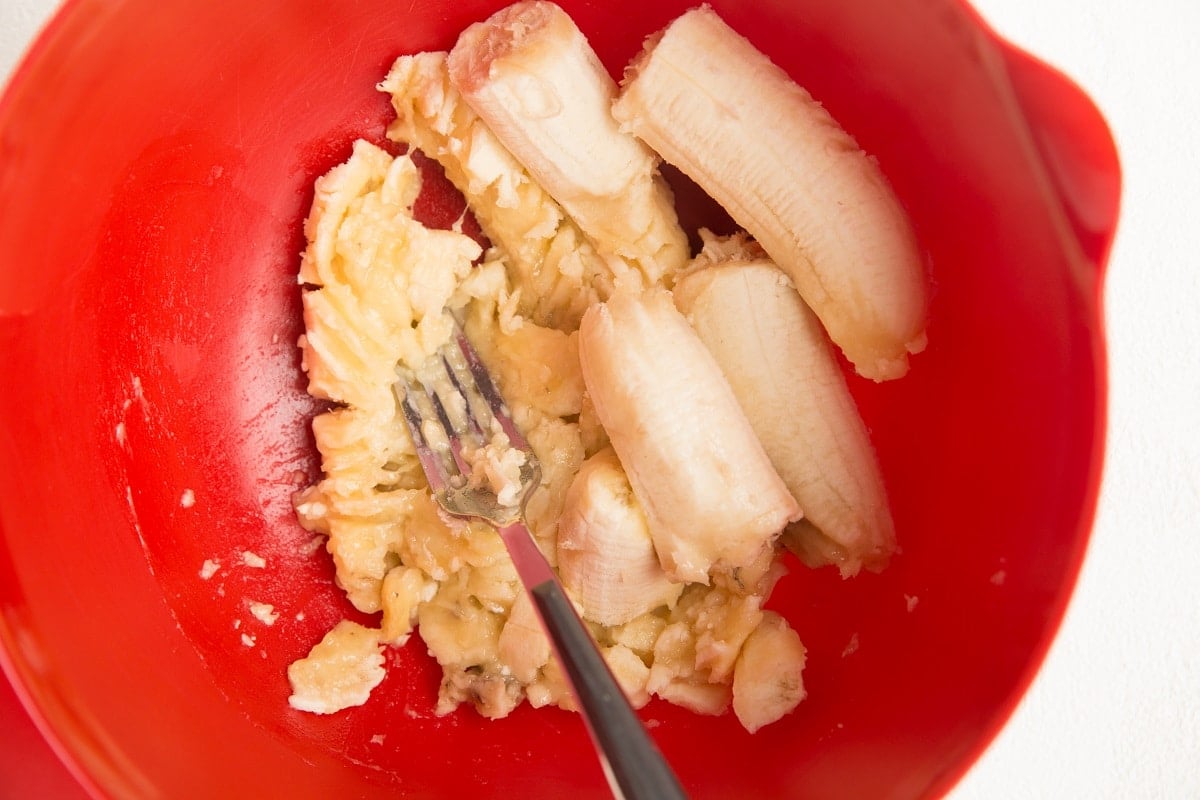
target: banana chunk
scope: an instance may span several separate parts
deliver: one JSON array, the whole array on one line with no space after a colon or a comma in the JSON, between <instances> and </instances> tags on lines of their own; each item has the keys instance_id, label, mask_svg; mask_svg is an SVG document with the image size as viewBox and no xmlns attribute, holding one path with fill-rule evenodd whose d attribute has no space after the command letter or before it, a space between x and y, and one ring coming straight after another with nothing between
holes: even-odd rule
<instances>
[{"instance_id":1,"label":"banana chunk","mask_svg":"<svg viewBox=\"0 0 1200 800\"><path fill-rule=\"evenodd\" d=\"M642 708L650 701L650 695L646 688L650 671L643 661L633 650L621 645L614 645L603 649L603 656L625 694L634 708Z\"/></svg>"},{"instance_id":2,"label":"banana chunk","mask_svg":"<svg viewBox=\"0 0 1200 800\"><path fill-rule=\"evenodd\" d=\"M309 652L308 656L291 664L287 670L292 692L288 699L289 705L298 710L321 714L330 714L347 708L364 704L372 691L386 676L380 632L343 619Z\"/></svg>"},{"instance_id":3,"label":"banana chunk","mask_svg":"<svg viewBox=\"0 0 1200 800\"><path fill-rule=\"evenodd\" d=\"M787 277L768 260L747 262L731 261L687 275L674 288L675 301L719 365L776 470L804 511L804 519L790 525L782 541L811 566L836 563L845 577L857 573L863 565L876 571L884 566L896 547L894 527L879 466L867 431L818 320L799 297Z\"/></svg>"},{"instance_id":4,"label":"banana chunk","mask_svg":"<svg viewBox=\"0 0 1200 800\"><path fill-rule=\"evenodd\" d=\"M404 566L391 568L383 580L381 590L382 619L381 628L381 638L386 644L399 646L406 643L416 623L420 604L429 601L436 592L437 584L429 579L420 569Z\"/></svg>"},{"instance_id":5,"label":"banana chunk","mask_svg":"<svg viewBox=\"0 0 1200 800\"><path fill-rule=\"evenodd\" d=\"M573 20L555 3L533 0L508 6L485 21L466 28L448 58L450 79L463 97L496 136L587 234L602 255L623 258L638 268L650 285L659 282L666 274L682 267L689 257L687 239L677 220L670 190L657 171L658 157L637 138L620 130L609 109L618 91L615 83Z\"/></svg>"},{"instance_id":6,"label":"banana chunk","mask_svg":"<svg viewBox=\"0 0 1200 800\"><path fill-rule=\"evenodd\" d=\"M521 590L514 601L510 614L499 635L497 649L499 659L507 666L515 679L526 685L536 682L541 671L551 659L552 647L527 592Z\"/></svg>"},{"instance_id":7,"label":"banana chunk","mask_svg":"<svg viewBox=\"0 0 1200 800\"><path fill-rule=\"evenodd\" d=\"M768 610L759 625L747 638L738 657L734 671L732 687L732 703L734 711L742 725L751 733L791 712L806 696L802 675L806 659L806 651L798 635L781 616Z\"/></svg>"},{"instance_id":8,"label":"banana chunk","mask_svg":"<svg viewBox=\"0 0 1200 800\"><path fill-rule=\"evenodd\" d=\"M585 385L646 517L657 555L669 578L678 581L708 583L710 571L730 572L753 564L787 523L801 518L800 509L775 470L716 362L682 315L676 310L669 292L659 289L636 295L619 291L606 303L591 307L582 320L579 336L580 359Z\"/></svg>"},{"instance_id":9,"label":"banana chunk","mask_svg":"<svg viewBox=\"0 0 1200 800\"><path fill-rule=\"evenodd\" d=\"M646 51L631 65L613 112L622 125L683 171L730 213L784 270L860 374L876 380L896 378L908 371L908 354L924 350L927 295L925 271L910 222L878 166L816 100L705 5L684 14L647 43Z\"/></svg>"},{"instance_id":10,"label":"banana chunk","mask_svg":"<svg viewBox=\"0 0 1200 800\"><path fill-rule=\"evenodd\" d=\"M607 447L585 462L567 492L558 534L558 569L564 585L581 604L586 619L608 626L622 625L658 607L674 605L684 586L669 579L659 563L644 516L614 451Z\"/></svg>"}]
</instances>

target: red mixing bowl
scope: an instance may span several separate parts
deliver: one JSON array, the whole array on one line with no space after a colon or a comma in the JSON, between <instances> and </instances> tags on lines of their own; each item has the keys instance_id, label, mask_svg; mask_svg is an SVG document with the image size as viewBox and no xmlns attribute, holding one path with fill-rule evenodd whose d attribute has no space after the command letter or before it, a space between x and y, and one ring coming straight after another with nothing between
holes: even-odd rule
<instances>
[{"instance_id":1,"label":"red mixing bowl","mask_svg":"<svg viewBox=\"0 0 1200 800\"><path fill-rule=\"evenodd\" d=\"M332 582L332 566L293 518L291 494L318 474L297 339L302 329L296 274L313 179L347 157L356 136L381 141L391 108L375 86L398 54L450 46L459 30L502 4L489 0L254 0L73 0L54 20L18 70L0 105L0 663L29 710L77 778L98 798L605 797L607 789L578 716L526 707L493 723L468 710L434 716L438 671L417 639L388 653L389 674L366 705L324 718L290 710L285 669L350 609ZM1101 469L1106 389L1100 282L1117 215L1120 179L1112 138L1093 104L1065 78L1001 41L959 0L712 0L720 13L813 92L878 160L911 215L935 281L928 346L905 379L880 385L850 380L879 452L903 551L885 572L842 581L833 570L792 569L772 600L808 645L807 698L792 716L749 736L732 717L698 717L656 701L642 715L695 797L928 798L945 793L998 731L1035 672L1060 621L1088 541ZM614 73L689 0L563 1ZM247 647L248 599L273 603L283 616ZM244 550L266 558L268 569L238 566ZM198 575L206 558L228 567L208 581Z\"/></svg>"}]
</instances>

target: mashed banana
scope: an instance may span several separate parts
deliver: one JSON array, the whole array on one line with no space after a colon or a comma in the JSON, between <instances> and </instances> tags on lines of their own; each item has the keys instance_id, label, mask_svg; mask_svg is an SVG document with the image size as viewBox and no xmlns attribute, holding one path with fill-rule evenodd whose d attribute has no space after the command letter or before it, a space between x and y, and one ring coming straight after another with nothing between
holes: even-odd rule
<instances>
[{"instance_id":1,"label":"mashed banana","mask_svg":"<svg viewBox=\"0 0 1200 800\"><path fill-rule=\"evenodd\" d=\"M606 436L585 394L578 353L577 323L589 304L603 300L630 274L626 266L600 258L567 216L457 101L444 79L444 59L402 58L384 84L400 115L391 135L419 145L439 161L466 196L494 246L486 251L462 232L429 229L412 217L421 188L420 170L408 154L395 157L368 142L356 142L350 159L317 180L300 271L306 331L300 342L310 393L337 405L312 421L324 475L296 497L295 509L303 526L326 537L338 584L358 611L381 614L377 630L343 622L289 671L293 707L322 714L363 703L383 675L381 647L404 645L415 630L443 671L437 712L445 715L465 700L488 718L504 717L522 702L573 708L573 699L499 535L488 525L449 518L433 502L392 390L398 365L416 370L451 336L451 314L462 320L542 466L541 486L527 505L527 525L552 567L557 564L559 523L570 486L588 458L612 459ZM763 620L761 606L779 572L766 558L762 565L708 585L692 584L658 596L648 610L617 626L588 622L609 664L635 707L656 696L708 715L728 709L741 646ZM498 449L477 454L478 471L500 489L510 485L513 467ZM602 609L583 609L585 620L606 619Z\"/></svg>"}]
</instances>

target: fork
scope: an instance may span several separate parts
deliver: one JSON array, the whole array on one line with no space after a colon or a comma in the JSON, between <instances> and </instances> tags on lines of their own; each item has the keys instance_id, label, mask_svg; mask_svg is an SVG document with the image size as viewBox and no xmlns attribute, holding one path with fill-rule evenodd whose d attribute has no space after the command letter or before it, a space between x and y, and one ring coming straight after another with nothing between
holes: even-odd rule
<instances>
[{"instance_id":1,"label":"fork","mask_svg":"<svg viewBox=\"0 0 1200 800\"><path fill-rule=\"evenodd\" d=\"M434 498L449 515L489 522L500 534L567 676L614 797L632 800L655 798L687 798L678 780L645 729L607 665L598 648L523 521L528 498L540 483L541 469L532 449L518 428L482 361L461 328L456 325L453 336L421 370L400 369L394 389ZM481 483L476 466L481 450L490 442L512 452L505 475Z\"/></svg>"}]
</instances>

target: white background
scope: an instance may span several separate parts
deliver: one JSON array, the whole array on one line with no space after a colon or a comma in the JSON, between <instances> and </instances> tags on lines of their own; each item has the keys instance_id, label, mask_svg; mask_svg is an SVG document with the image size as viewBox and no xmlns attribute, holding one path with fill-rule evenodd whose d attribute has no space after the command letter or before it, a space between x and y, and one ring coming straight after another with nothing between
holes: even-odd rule
<instances>
[{"instance_id":1,"label":"white background","mask_svg":"<svg viewBox=\"0 0 1200 800\"><path fill-rule=\"evenodd\" d=\"M1071 76L1093 97L1112 125L1124 168L1123 212L1106 288L1111 390L1107 464L1097 523L1083 572L1063 627L1042 670L1008 726L953 793L952 800L1003 798L1200 798L1200 257L1200 88L1191 80L1200 70L1200 4L1190 0L975 0L975 5L999 32ZM0 76L7 76L57 3L53 0L0 0Z\"/></svg>"}]
</instances>

